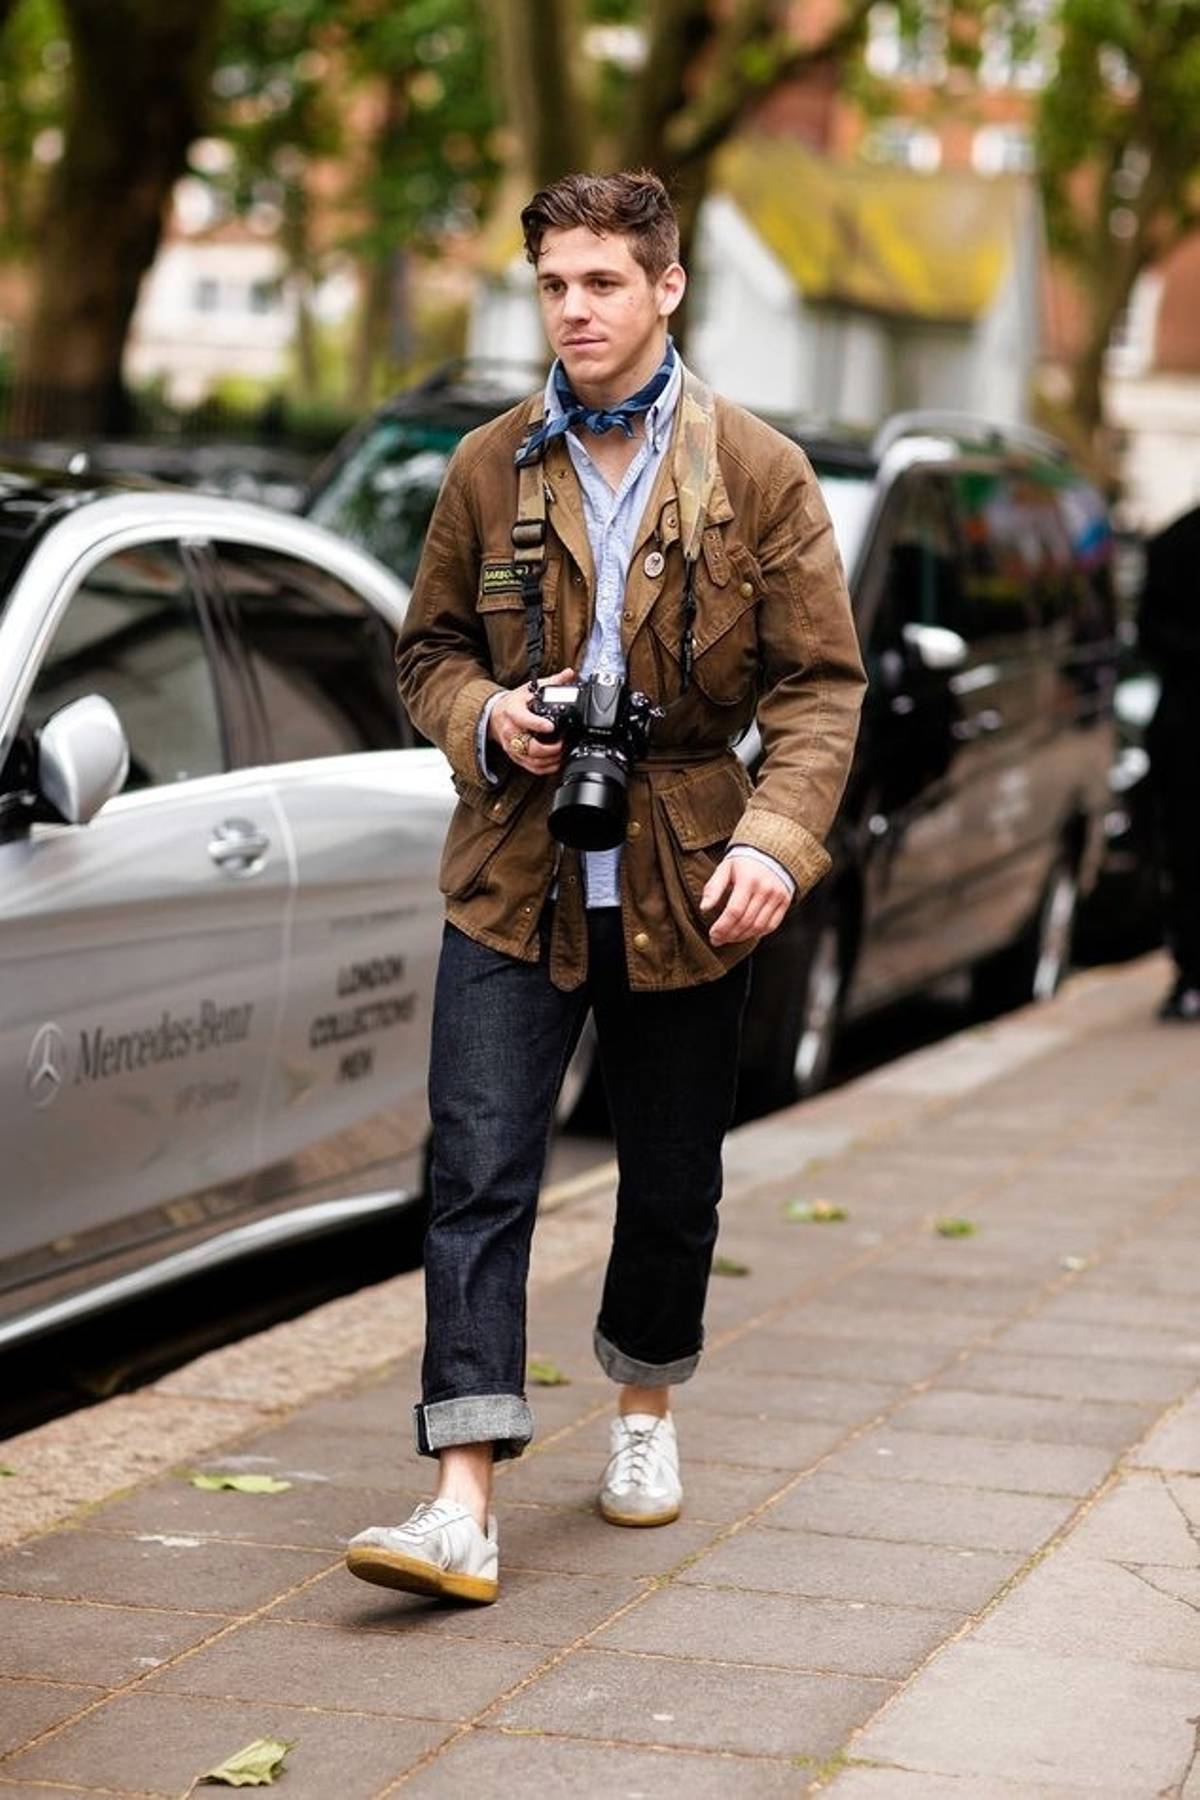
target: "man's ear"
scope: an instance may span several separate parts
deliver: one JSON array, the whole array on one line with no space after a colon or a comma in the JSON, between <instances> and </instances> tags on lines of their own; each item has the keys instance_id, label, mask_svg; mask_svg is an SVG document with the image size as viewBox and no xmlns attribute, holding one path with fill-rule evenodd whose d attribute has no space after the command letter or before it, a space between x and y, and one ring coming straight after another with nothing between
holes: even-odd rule
<instances>
[{"instance_id":1,"label":"man's ear","mask_svg":"<svg viewBox=\"0 0 1200 1800\"><path fill-rule=\"evenodd\" d=\"M662 318L669 317L680 306L687 284L687 275L680 264L674 262L666 269L656 285L658 308L658 315Z\"/></svg>"}]
</instances>

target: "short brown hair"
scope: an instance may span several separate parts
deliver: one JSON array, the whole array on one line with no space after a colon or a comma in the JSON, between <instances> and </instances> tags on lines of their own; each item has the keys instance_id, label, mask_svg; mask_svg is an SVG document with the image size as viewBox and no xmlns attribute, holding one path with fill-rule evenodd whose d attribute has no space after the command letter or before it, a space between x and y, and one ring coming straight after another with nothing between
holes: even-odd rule
<instances>
[{"instance_id":1,"label":"short brown hair","mask_svg":"<svg viewBox=\"0 0 1200 1800\"><path fill-rule=\"evenodd\" d=\"M546 231L584 226L598 235L618 234L628 241L631 254L654 282L680 257L679 227L672 203L663 181L649 169L604 175L582 173L569 175L539 190L520 213L528 262L536 265Z\"/></svg>"}]
</instances>

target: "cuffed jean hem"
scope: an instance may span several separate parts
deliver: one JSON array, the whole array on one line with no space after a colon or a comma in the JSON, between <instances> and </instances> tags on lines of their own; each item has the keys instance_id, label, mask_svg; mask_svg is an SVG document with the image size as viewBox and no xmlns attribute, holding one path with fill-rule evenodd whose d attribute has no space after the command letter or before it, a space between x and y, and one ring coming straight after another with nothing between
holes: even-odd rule
<instances>
[{"instance_id":1,"label":"cuffed jean hem","mask_svg":"<svg viewBox=\"0 0 1200 1800\"><path fill-rule=\"evenodd\" d=\"M700 1352L663 1364L651 1364L629 1357L606 1339L597 1327L594 1332L593 1345L595 1356L604 1372L616 1383L648 1387L665 1387L685 1382L696 1372L700 1359Z\"/></svg>"},{"instance_id":2,"label":"cuffed jean hem","mask_svg":"<svg viewBox=\"0 0 1200 1800\"><path fill-rule=\"evenodd\" d=\"M518 1457L534 1436L533 1414L524 1399L513 1395L496 1394L458 1397L431 1403L419 1403L414 1406L415 1443L420 1455L435 1456L443 1449L464 1445L491 1442L496 1461Z\"/></svg>"}]
</instances>

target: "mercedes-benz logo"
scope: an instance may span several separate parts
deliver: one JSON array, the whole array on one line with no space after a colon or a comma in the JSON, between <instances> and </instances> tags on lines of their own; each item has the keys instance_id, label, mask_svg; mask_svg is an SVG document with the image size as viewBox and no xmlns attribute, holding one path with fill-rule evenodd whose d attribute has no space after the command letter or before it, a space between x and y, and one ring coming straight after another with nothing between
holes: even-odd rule
<instances>
[{"instance_id":1,"label":"mercedes-benz logo","mask_svg":"<svg viewBox=\"0 0 1200 1800\"><path fill-rule=\"evenodd\" d=\"M49 1106L56 1097L66 1078L67 1068L67 1049L64 1036L57 1024L50 1022L40 1027L34 1038L27 1061L27 1091L34 1106L40 1109Z\"/></svg>"}]
</instances>

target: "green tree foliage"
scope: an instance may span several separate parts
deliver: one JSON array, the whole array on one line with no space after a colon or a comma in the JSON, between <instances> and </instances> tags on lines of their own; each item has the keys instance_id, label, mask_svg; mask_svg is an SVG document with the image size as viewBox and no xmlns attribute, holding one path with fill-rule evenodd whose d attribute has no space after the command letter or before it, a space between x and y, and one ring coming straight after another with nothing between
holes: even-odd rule
<instances>
[{"instance_id":1,"label":"green tree foliage","mask_svg":"<svg viewBox=\"0 0 1200 1800\"><path fill-rule=\"evenodd\" d=\"M1087 337L1073 377L1073 409L1082 432L1093 438L1102 420L1102 378L1106 348L1139 275L1200 224L1200 0L1062 0L1057 78L1044 92L1038 123L1038 150L1051 244L1075 271L1087 318Z\"/></svg>"}]
</instances>

